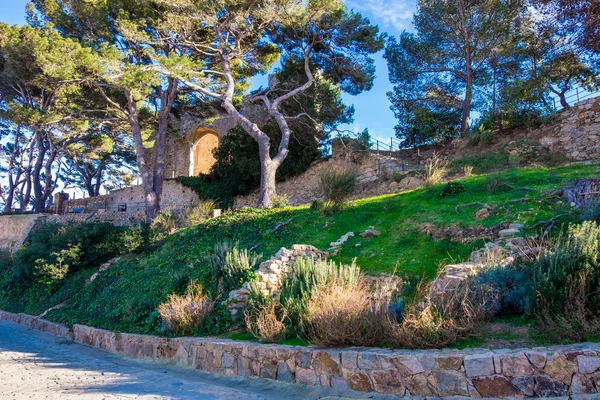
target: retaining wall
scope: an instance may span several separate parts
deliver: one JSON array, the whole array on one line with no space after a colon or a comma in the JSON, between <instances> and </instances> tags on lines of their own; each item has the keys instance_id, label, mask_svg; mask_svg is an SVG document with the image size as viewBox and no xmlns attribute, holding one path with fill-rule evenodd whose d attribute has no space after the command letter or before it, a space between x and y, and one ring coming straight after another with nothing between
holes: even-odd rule
<instances>
[{"instance_id":1,"label":"retaining wall","mask_svg":"<svg viewBox=\"0 0 600 400\"><path fill-rule=\"evenodd\" d=\"M38 220L38 219L46 217L42 214L23 214L19 215L0 215L0 249L7 250L13 252L17 250L26 239L29 233L33 228Z\"/></svg>"},{"instance_id":2,"label":"retaining wall","mask_svg":"<svg viewBox=\"0 0 600 400\"><path fill-rule=\"evenodd\" d=\"M227 375L258 377L306 385L345 388L366 392L375 392L404 396L450 396L510 398L517 397L553 397L597 393L600 388L600 344L594 343L515 350L392 350L365 348L331 349L265 344L206 338L169 338L114 332L75 324L72 329L32 316L0 311L0 320L10 321L66 338L70 338L79 343L132 357L156 360Z\"/></svg>"}]
</instances>

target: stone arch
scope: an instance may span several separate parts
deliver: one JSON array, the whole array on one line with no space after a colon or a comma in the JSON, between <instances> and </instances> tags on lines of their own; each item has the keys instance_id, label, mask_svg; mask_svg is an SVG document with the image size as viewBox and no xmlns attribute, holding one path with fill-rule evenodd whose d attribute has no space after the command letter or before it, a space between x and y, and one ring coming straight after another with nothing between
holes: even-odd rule
<instances>
[{"instance_id":1,"label":"stone arch","mask_svg":"<svg viewBox=\"0 0 600 400\"><path fill-rule=\"evenodd\" d=\"M208 173L216 161L213 152L219 146L219 137L217 131L209 128L201 127L192 132L189 137L189 140L191 144L190 153L190 176L197 176L200 174Z\"/></svg>"}]
</instances>

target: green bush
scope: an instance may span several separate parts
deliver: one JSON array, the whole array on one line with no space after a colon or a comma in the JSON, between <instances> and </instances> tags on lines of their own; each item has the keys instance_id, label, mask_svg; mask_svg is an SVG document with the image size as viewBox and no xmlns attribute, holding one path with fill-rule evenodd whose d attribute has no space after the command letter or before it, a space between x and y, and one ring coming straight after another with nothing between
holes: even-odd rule
<instances>
[{"instance_id":1,"label":"green bush","mask_svg":"<svg viewBox=\"0 0 600 400\"><path fill-rule=\"evenodd\" d=\"M277 208L275 209L289 207L290 205L289 197L285 194L284 195L280 195L276 196L273 200L273 208Z\"/></svg>"},{"instance_id":2,"label":"green bush","mask_svg":"<svg viewBox=\"0 0 600 400\"><path fill-rule=\"evenodd\" d=\"M185 226L185 217L183 213L173 207L166 207L161 210L152 222L150 228L152 241L154 242L162 240L166 237L176 232L180 228Z\"/></svg>"},{"instance_id":3,"label":"green bush","mask_svg":"<svg viewBox=\"0 0 600 400\"><path fill-rule=\"evenodd\" d=\"M4 249L0 249L0 271L10 271L11 267L12 267L13 257L10 251Z\"/></svg>"},{"instance_id":4,"label":"green bush","mask_svg":"<svg viewBox=\"0 0 600 400\"><path fill-rule=\"evenodd\" d=\"M465 192L465 188L463 184L459 182L449 182L443 187L439 195L441 198L458 195L459 194Z\"/></svg>"},{"instance_id":5,"label":"green bush","mask_svg":"<svg viewBox=\"0 0 600 400\"><path fill-rule=\"evenodd\" d=\"M201 200L199 203L187 211L186 216L185 215L187 225L196 225L201 223L205 221L211 217L211 213L216 207L215 201L211 200Z\"/></svg>"},{"instance_id":6,"label":"green bush","mask_svg":"<svg viewBox=\"0 0 600 400\"><path fill-rule=\"evenodd\" d=\"M486 130L480 133L480 143L485 146L488 146L494 142L495 138L495 134L494 132L489 130Z\"/></svg>"},{"instance_id":7,"label":"green bush","mask_svg":"<svg viewBox=\"0 0 600 400\"><path fill-rule=\"evenodd\" d=\"M471 280L471 291L476 304L484 304L491 315L498 315L502 316L511 315L520 315L530 311L533 298L530 277L522 270L513 266L490 266L478 272ZM482 293L486 293L487 298L482 297Z\"/></svg>"},{"instance_id":8,"label":"green bush","mask_svg":"<svg viewBox=\"0 0 600 400\"><path fill-rule=\"evenodd\" d=\"M223 279L224 286L223 291L227 293L232 290L240 287L244 282L253 280L255 276L254 272L260 263L262 257L245 249L240 249L238 244L232 245L227 242L216 243L211 253L207 255L201 260L208 266L215 276Z\"/></svg>"},{"instance_id":9,"label":"green bush","mask_svg":"<svg viewBox=\"0 0 600 400\"><path fill-rule=\"evenodd\" d=\"M336 204L343 204L357 189L359 176L357 171L353 169L336 169L329 171L325 171L320 174L320 189L326 200L329 200Z\"/></svg>"},{"instance_id":10,"label":"green bush","mask_svg":"<svg viewBox=\"0 0 600 400\"><path fill-rule=\"evenodd\" d=\"M64 269L67 264L68 274L92 267L98 266L121 253L123 249L123 234L125 228L117 227L107 223L74 223L63 226L59 224L47 223L31 233L22 247L16 252L12 268L12 276L16 279L21 279L44 275L60 275L59 270Z\"/></svg>"},{"instance_id":11,"label":"green bush","mask_svg":"<svg viewBox=\"0 0 600 400\"><path fill-rule=\"evenodd\" d=\"M559 239L558 244L550 249L531 265L533 292L536 296L533 310L540 324L541 329L551 338L560 340L567 338L574 340L582 340L600 335L600 229L595 222L587 222L580 225L570 225L566 237Z\"/></svg>"},{"instance_id":12,"label":"green bush","mask_svg":"<svg viewBox=\"0 0 600 400\"><path fill-rule=\"evenodd\" d=\"M596 200L597 201L592 201L585 204L581 211L581 221L593 221L600 224L600 201Z\"/></svg>"}]
</instances>

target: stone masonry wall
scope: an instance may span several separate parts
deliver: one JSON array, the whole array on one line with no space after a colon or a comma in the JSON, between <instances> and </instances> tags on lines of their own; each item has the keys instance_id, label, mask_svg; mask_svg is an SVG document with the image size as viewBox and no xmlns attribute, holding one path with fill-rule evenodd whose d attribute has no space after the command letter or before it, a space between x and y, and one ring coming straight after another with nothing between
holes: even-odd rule
<instances>
[{"instance_id":1,"label":"stone masonry wall","mask_svg":"<svg viewBox=\"0 0 600 400\"><path fill-rule=\"evenodd\" d=\"M82 199L76 199L65 201L65 209L66 213L70 213L76 208L81 209L81 214L104 213L125 213L132 215L145 210L144 193L142 185L139 185L116 190L107 195ZM192 190L173 180L165 180L163 185L162 204L163 209L167 207L184 208L200 201L198 195ZM124 204L126 211L119 210ZM109 215L107 217L109 220L113 218Z\"/></svg>"},{"instance_id":2,"label":"stone masonry wall","mask_svg":"<svg viewBox=\"0 0 600 400\"><path fill-rule=\"evenodd\" d=\"M7 250L11 252L16 251L25 240L32 229L40 218L44 218L44 214L24 214L22 215L0 215L0 249Z\"/></svg>"},{"instance_id":3,"label":"stone masonry wall","mask_svg":"<svg viewBox=\"0 0 600 400\"><path fill-rule=\"evenodd\" d=\"M359 174L359 189L353 198L360 198L382 194L393 193L413 189L423 184L422 178L414 176L407 176L399 182L390 178L396 172L402 172L402 165L400 161L390 158L378 157L368 153L338 153L334 152L333 156L327 159L318 161L312 164L308 170L298 176L292 177L283 182L277 184L277 195L286 195L289 199L291 205L309 204L312 200L322 198L318 189L320 178L322 172L338 168L343 169L349 168L356 169ZM234 197L234 208L255 207L259 197L258 190L250 194Z\"/></svg>"},{"instance_id":4,"label":"stone masonry wall","mask_svg":"<svg viewBox=\"0 0 600 400\"><path fill-rule=\"evenodd\" d=\"M600 344L594 343L512 350L490 350L480 349L458 350L391 350L368 348L326 349L311 347L276 345L208 338L169 338L114 332L75 324L72 329L32 316L0 311L0 320L10 321L66 338L70 338L79 343L136 358L149 359L220 374L245 377L257 377L305 385L352 389L363 392L374 392L402 396L448 396L508 398L569 396L597 393L600 388Z\"/></svg>"},{"instance_id":5,"label":"stone masonry wall","mask_svg":"<svg viewBox=\"0 0 600 400\"><path fill-rule=\"evenodd\" d=\"M313 246L296 244L291 247L291 249L281 248L274 256L260 265L256 272L257 280L253 283L258 290L265 296L270 296L279 291L283 284L283 280L286 278L292 264L299 258L311 258L314 260L327 260L328 253L319 250ZM242 311L246 304L250 293L250 282L245 282L240 289L231 291L226 302L228 309L234 320L239 319Z\"/></svg>"},{"instance_id":6,"label":"stone masonry wall","mask_svg":"<svg viewBox=\"0 0 600 400\"><path fill-rule=\"evenodd\" d=\"M600 158L600 97L595 97L580 102L576 104L570 109L560 111L557 115L556 121L549 125L539 129L540 143L545 146L550 148L551 152L556 152L561 153L570 158L576 160L594 160Z\"/></svg>"}]
</instances>

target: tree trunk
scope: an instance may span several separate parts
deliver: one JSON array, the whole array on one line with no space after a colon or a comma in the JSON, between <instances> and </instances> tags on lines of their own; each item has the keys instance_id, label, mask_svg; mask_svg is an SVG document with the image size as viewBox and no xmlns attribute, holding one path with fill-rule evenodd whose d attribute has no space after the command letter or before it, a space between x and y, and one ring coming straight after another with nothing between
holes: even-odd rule
<instances>
[{"instance_id":1,"label":"tree trunk","mask_svg":"<svg viewBox=\"0 0 600 400\"><path fill-rule=\"evenodd\" d=\"M464 137L468 134L470 126L470 118L472 98L472 77L470 69L468 67L466 83L465 96L463 103L462 117L461 124L461 136Z\"/></svg>"},{"instance_id":2,"label":"tree trunk","mask_svg":"<svg viewBox=\"0 0 600 400\"><path fill-rule=\"evenodd\" d=\"M559 92L558 94L561 106L566 109L571 107L568 103L566 99L565 92Z\"/></svg>"},{"instance_id":3,"label":"tree trunk","mask_svg":"<svg viewBox=\"0 0 600 400\"><path fill-rule=\"evenodd\" d=\"M261 168L261 174L259 198L257 205L260 208L270 208L273 206L273 202L276 196L276 178L277 164L270 158L270 140L264 133L259 139L259 153Z\"/></svg>"},{"instance_id":4,"label":"tree trunk","mask_svg":"<svg viewBox=\"0 0 600 400\"><path fill-rule=\"evenodd\" d=\"M41 171L43 167L45 155L47 150L43 142L43 137L39 130L35 132L37 153L36 160L34 164L31 176L31 181L33 190L34 198L32 209L34 213L43 212L43 192L41 180Z\"/></svg>"}]
</instances>

